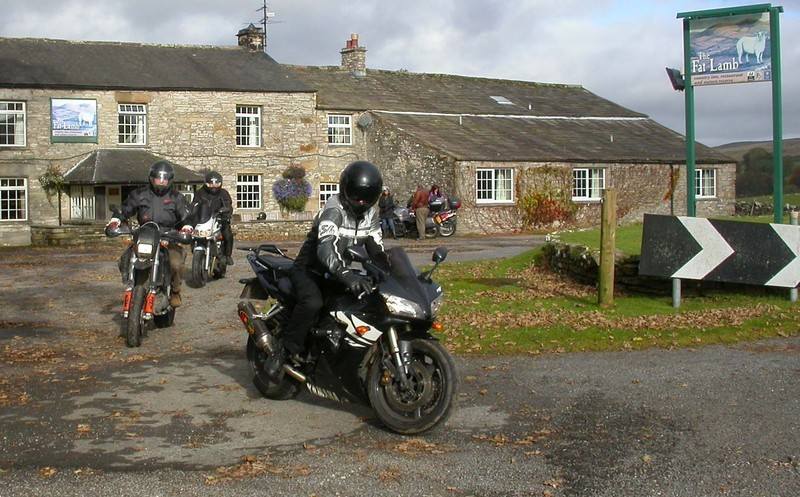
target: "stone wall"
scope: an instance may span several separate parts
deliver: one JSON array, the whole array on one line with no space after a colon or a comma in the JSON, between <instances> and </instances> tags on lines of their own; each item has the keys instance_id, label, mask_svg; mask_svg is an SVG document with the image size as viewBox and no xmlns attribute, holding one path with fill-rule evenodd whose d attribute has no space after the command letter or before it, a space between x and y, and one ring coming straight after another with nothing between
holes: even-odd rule
<instances>
[{"instance_id":1,"label":"stone wall","mask_svg":"<svg viewBox=\"0 0 800 497\"><path fill-rule=\"evenodd\" d=\"M378 116L366 130L366 156L381 169L384 177L384 184L393 191L397 205L404 205L419 184L427 188L436 183L445 194L461 196L456 183L455 161L436 150L421 143L409 135L390 126L383 124Z\"/></svg>"},{"instance_id":2,"label":"stone wall","mask_svg":"<svg viewBox=\"0 0 800 497\"><path fill-rule=\"evenodd\" d=\"M523 219L516 205L520 197L531 189L522 181L531 177L531 169L546 170L552 177L552 182L538 181L545 184L545 190L559 198L568 198L563 207L572 212L572 220L567 223L558 222L542 228L559 228L565 226L588 226L600 224L600 201L571 201L571 172L573 167L605 168L606 188L617 188L618 208L617 216L621 224L641 221L644 213L686 215L686 191L685 170L682 165L658 164L589 164L506 162L489 162L459 161L456 166L457 171L455 191L460 192L463 207L459 214L459 228L466 232L493 232L519 230L523 228ZM484 168L514 168L514 203L476 203L476 170ZM697 200L697 215L703 217L725 215L732 215L735 198L735 163L710 166L716 169L716 198ZM673 176L675 187L673 192L670 187Z\"/></svg>"},{"instance_id":3,"label":"stone wall","mask_svg":"<svg viewBox=\"0 0 800 497\"><path fill-rule=\"evenodd\" d=\"M262 182L262 208L236 211L243 219L254 218L259 211L279 211L271 193L271 185L288 165L297 164L305 167L315 192L306 209L315 212L318 206L318 181L324 178L338 181L338 175L344 165L358 155L351 152L354 146L334 148L327 145L327 122L325 113L315 110L315 93L270 93L187 91L163 91L129 92L80 90L0 89L0 100L26 101L26 122L27 143L25 147L0 147L0 177L23 177L28 179L28 220L24 222L0 222L0 243L11 241L28 243L30 224L57 224L57 206L48 202L37 180L50 164L56 164L64 173L96 148L118 148L117 103L147 103L147 144L142 148L182 165L195 169L214 168L223 175L224 185L235 199L237 174L260 174ZM50 143L50 98L88 98L97 100L98 122L98 143ZM237 147L235 136L235 112L237 104L260 106L262 110L262 143L260 147ZM64 210L64 219L68 218L69 212ZM358 138L354 125L354 140Z\"/></svg>"},{"instance_id":4,"label":"stone wall","mask_svg":"<svg viewBox=\"0 0 800 497\"><path fill-rule=\"evenodd\" d=\"M236 241L263 241L276 240L299 239L305 238L311 227L313 221L298 221L289 220L285 221L255 221L236 223L231 226L234 233Z\"/></svg>"}]
</instances>

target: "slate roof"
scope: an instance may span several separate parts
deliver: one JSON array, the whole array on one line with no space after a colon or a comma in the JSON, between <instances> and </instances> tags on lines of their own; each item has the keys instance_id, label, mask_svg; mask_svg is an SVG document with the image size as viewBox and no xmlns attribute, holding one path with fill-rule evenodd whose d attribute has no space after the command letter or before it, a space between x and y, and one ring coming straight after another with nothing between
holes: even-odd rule
<instances>
[{"instance_id":1,"label":"slate roof","mask_svg":"<svg viewBox=\"0 0 800 497\"><path fill-rule=\"evenodd\" d=\"M92 152L85 158L80 161L63 176L68 184L146 184L150 167L153 163L164 158L141 149L99 149ZM195 184L204 183L204 177L199 173L170 161L175 170L174 183Z\"/></svg>"},{"instance_id":2,"label":"slate roof","mask_svg":"<svg viewBox=\"0 0 800 497\"><path fill-rule=\"evenodd\" d=\"M367 76L358 78L337 67L286 66L301 80L318 91L317 107L322 110L359 112L370 111L377 118L458 160L491 161L526 161L676 163L685 163L685 144L682 136L641 114L602 98L580 86L539 83L448 75L411 73L404 71L367 70ZM733 161L725 155L698 143L696 149L697 163L728 163ZM498 104L493 96L508 99L512 104Z\"/></svg>"},{"instance_id":3,"label":"slate roof","mask_svg":"<svg viewBox=\"0 0 800 497\"><path fill-rule=\"evenodd\" d=\"M263 52L252 52L240 47L179 46L110 42L74 41L27 38L0 38L0 87L116 89L137 90L210 90L256 92L311 92L310 88L293 77L291 73Z\"/></svg>"}]
</instances>

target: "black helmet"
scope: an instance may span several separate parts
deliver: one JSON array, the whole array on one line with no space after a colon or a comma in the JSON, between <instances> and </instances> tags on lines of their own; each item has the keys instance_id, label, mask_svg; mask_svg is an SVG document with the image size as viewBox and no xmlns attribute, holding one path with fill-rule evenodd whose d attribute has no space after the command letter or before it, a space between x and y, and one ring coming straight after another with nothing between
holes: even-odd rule
<instances>
[{"instance_id":1,"label":"black helmet","mask_svg":"<svg viewBox=\"0 0 800 497\"><path fill-rule=\"evenodd\" d=\"M363 215L378 199L381 193L383 184L381 174L375 165L367 161L357 161L349 164L341 174L339 186L339 196L342 206L357 216Z\"/></svg>"},{"instance_id":2,"label":"black helmet","mask_svg":"<svg viewBox=\"0 0 800 497\"><path fill-rule=\"evenodd\" d=\"M150 168L149 177L149 182L152 189L157 195L162 195L168 191L171 187L174 176L174 167L167 161L164 160L155 162ZM153 182L156 180L161 180L158 185ZM166 183L162 182L166 179Z\"/></svg>"},{"instance_id":3,"label":"black helmet","mask_svg":"<svg viewBox=\"0 0 800 497\"><path fill-rule=\"evenodd\" d=\"M222 177L218 172L214 171L210 171L205 174L205 180L206 188L213 194L218 194L221 188L223 182Z\"/></svg>"}]
</instances>

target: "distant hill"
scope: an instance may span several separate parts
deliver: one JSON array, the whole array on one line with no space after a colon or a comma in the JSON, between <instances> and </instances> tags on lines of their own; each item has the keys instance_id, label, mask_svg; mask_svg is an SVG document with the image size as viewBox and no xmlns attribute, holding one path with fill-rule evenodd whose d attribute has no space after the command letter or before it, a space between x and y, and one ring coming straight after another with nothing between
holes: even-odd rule
<instances>
[{"instance_id":1,"label":"distant hill","mask_svg":"<svg viewBox=\"0 0 800 497\"><path fill-rule=\"evenodd\" d=\"M768 141L759 141L735 142L713 147L714 149L731 157L738 161L742 159L745 153L754 148L762 148L771 153L772 151L772 140ZM800 138L783 139L783 156L800 156Z\"/></svg>"}]
</instances>

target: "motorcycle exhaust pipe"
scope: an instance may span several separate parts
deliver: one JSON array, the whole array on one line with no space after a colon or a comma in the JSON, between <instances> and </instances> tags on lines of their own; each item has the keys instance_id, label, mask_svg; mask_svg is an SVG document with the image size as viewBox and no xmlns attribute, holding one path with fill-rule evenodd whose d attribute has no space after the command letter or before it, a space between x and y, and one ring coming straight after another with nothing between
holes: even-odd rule
<instances>
[{"instance_id":1,"label":"motorcycle exhaust pipe","mask_svg":"<svg viewBox=\"0 0 800 497\"><path fill-rule=\"evenodd\" d=\"M292 377L296 380L301 383L306 383L307 379L305 375L296 370L287 364L286 363L283 367L284 372Z\"/></svg>"},{"instance_id":2,"label":"motorcycle exhaust pipe","mask_svg":"<svg viewBox=\"0 0 800 497\"><path fill-rule=\"evenodd\" d=\"M257 314L251 302L240 301L237 307L239 316L246 328L249 335L251 335L257 347L270 354L274 352L275 348L273 338L264 321L255 317Z\"/></svg>"}]
</instances>

